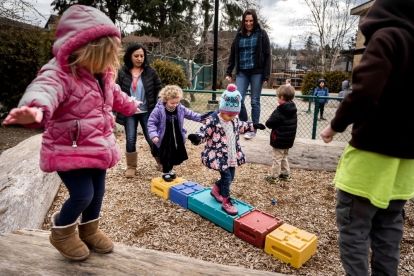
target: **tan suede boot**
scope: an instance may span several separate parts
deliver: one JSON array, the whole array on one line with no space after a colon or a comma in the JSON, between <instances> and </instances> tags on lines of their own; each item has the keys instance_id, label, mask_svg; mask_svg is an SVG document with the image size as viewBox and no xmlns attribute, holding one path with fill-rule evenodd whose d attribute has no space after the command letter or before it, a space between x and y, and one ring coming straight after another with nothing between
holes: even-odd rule
<instances>
[{"instance_id":1,"label":"tan suede boot","mask_svg":"<svg viewBox=\"0 0 414 276\"><path fill-rule=\"evenodd\" d=\"M78 233L76 232L77 222L64 226L56 226L55 221L59 213L57 212L52 215L52 224L51 235L48 237L51 243L62 255L68 259L76 261L82 261L88 258L90 252L88 248L84 242L80 239Z\"/></svg>"},{"instance_id":2,"label":"tan suede boot","mask_svg":"<svg viewBox=\"0 0 414 276\"><path fill-rule=\"evenodd\" d=\"M105 254L113 251L114 245L110 238L99 229L98 230L99 221L99 217L98 219L92 220L84 223L80 223L78 227L80 239L86 243L90 249L94 250L95 252Z\"/></svg>"},{"instance_id":3,"label":"tan suede boot","mask_svg":"<svg viewBox=\"0 0 414 276\"><path fill-rule=\"evenodd\" d=\"M126 158L127 168L125 172L125 177L128 178L132 178L135 176L137 164L137 152L130 152L132 153L126 152Z\"/></svg>"}]
</instances>

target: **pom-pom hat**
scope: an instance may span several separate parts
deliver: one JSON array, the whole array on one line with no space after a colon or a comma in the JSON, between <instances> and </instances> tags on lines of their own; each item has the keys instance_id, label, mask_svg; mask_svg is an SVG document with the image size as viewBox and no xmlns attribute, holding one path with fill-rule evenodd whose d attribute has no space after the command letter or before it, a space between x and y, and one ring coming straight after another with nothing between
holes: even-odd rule
<instances>
[{"instance_id":1,"label":"pom-pom hat","mask_svg":"<svg viewBox=\"0 0 414 276\"><path fill-rule=\"evenodd\" d=\"M242 98L240 93L237 89L236 85L232 84L229 84L226 89L221 96L221 97L219 105L219 112L228 114L229 115L237 115L240 113L241 107L241 98Z\"/></svg>"}]
</instances>

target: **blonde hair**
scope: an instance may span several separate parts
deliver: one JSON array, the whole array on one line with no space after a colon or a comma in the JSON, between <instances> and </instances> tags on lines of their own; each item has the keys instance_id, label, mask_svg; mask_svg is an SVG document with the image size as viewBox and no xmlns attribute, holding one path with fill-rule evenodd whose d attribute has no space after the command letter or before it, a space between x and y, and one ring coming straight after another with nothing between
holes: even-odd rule
<instances>
[{"instance_id":1,"label":"blonde hair","mask_svg":"<svg viewBox=\"0 0 414 276\"><path fill-rule=\"evenodd\" d=\"M182 98L183 96L183 92L181 88L179 86L175 85L167 85L163 88L162 88L159 94L160 99L164 102L166 102L171 99Z\"/></svg>"},{"instance_id":2,"label":"blonde hair","mask_svg":"<svg viewBox=\"0 0 414 276\"><path fill-rule=\"evenodd\" d=\"M281 85L277 90L277 97L279 98L283 97L284 100L289 101L293 100L293 99L295 95L295 91L293 87L289 85Z\"/></svg>"},{"instance_id":3,"label":"blonde hair","mask_svg":"<svg viewBox=\"0 0 414 276\"><path fill-rule=\"evenodd\" d=\"M117 74L117 71L120 65L119 57L121 53L120 41L118 37L105 36L90 42L84 46L74 51L71 55L69 59L69 65L74 76L78 76L76 72L79 65L85 68L93 74L97 74L102 73L108 70L114 74L114 78Z\"/></svg>"}]
</instances>

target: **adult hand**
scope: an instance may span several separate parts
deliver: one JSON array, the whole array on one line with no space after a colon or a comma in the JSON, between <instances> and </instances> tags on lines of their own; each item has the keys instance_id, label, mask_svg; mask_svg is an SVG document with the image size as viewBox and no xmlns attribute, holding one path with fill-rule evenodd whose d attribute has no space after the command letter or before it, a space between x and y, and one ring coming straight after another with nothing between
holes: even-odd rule
<instances>
[{"instance_id":1,"label":"adult hand","mask_svg":"<svg viewBox=\"0 0 414 276\"><path fill-rule=\"evenodd\" d=\"M267 87L268 83L267 79L266 81L265 79L263 82L263 87Z\"/></svg>"},{"instance_id":2,"label":"adult hand","mask_svg":"<svg viewBox=\"0 0 414 276\"><path fill-rule=\"evenodd\" d=\"M201 141L201 137L199 135L195 134L190 134L189 136L188 134L188 139L190 140L193 145L199 145Z\"/></svg>"},{"instance_id":3,"label":"adult hand","mask_svg":"<svg viewBox=\"0 0 414 276\"><path fill-rule=\"evenodd\" d=\"M266 130L264 129L266 129L265 125L264 125L260 123L254 123L253 125L254 129Z\"/></svg>"},{"instance_id":4,"label":"adult hand","mask_svg":"<svg viewBox=\"0 0 414 276\"><path fill-rule=\"evenodd\" d=\"M321 131L320 136L325 143L330 143L333 139L337 132L336 132L332 129L330 125Z\"/></svg>"},{"instance_id":5,"label":"adult hand","mask_svg":"<svg viewBox=\"0 0 414 276\"><path fill-rule=\"evenodd\" d=\"M2 124L4 125L19 124L24 124L39 123L42 121L43 117L43 111L39 108L35 107L31 107L23 106L18 108L14 108L10 111L8 115L4 120Z\"/></svg>"},{"instance_id":6,"label":"adult hand","mask_svg":"<svg viewBox=\"0 0 414 276\"><path fill-rule=\"evenodd\" d=\"M158 137L154 137L151 139L154 144L157 144L159 142L159 138Z\"/></svg>"}]
</instances>

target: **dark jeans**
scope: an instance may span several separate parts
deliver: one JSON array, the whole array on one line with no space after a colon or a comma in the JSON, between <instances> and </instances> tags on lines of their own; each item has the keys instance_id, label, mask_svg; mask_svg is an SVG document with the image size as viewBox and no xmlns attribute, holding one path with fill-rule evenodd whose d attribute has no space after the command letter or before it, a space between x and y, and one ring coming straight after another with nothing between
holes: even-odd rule
<instances>
[{"instance_id":1,"label":"dark jeans","mask_svg":"<svg viewBox=\"0 0 414 276\"><path fill-rule=\"evenodd\" d=\"M235 167L230 167L224 171L220 171L220 173L221 179L216 182L220 189L220 194L224 197L229 197L230 195L230 186L235 176Z\"/></svg>"},{"instance_id":2,"label":"dark jeans","mask_svg":"<svg viewBox=\"0 0 414 276\"><path fill-rule=\"evenodd\" d=\"M85 222L99 218L103 198L105 190L105 182L106 170L98 169L77 169L79 170L74 170L62 172L58 172L58 174L69 191L69 197L63 205L61 209L59 217L56 222L57 227L71 224L75 222L82 213L82 222Z\"/></svg>"},{"instance_id":3,"label":"dark jeans","mask_svg":"<svg viewBox=\"0 0 414 276\"><path fill-rule=\"evenodd\" d=\"M155 157L157 156L155 147L148 134L147 124L148 122L150 111L145 113L135 114L132 116L126 117L125 127L126 141L126 151L130 153L131 152L136 152L137 133L138 123L140 124L143 131L143 134L147 142L150 147L152 155Z\"/></svg>"},{"instance_id":4,"label":"dark jeans","mask_svg":"<svg viewBox=\"0 0 414 276\"><path fill-rule=\"evenodd\" d=\"M325 103L318 103L319 112L320 116L320 118L323 118L324 111L325 105Z\"/></svg>"},{"instance_id":5,"label":"dark jeans","mask_svg":"<svg viewBox=\"0 0 414 276\"><path fill-rule=\"evenodd\" d=\"M392 276L398 274L398 267L400 255L400 245L403 233L403 222L402 211L406 201L404 200L391 200L387 209L381 209L372 205L368 199L350 194L343 191L337 190L337 204L336 208L337 224L339 231L339 245L341 260L347 275L369 275L368 261L370 247L372 252L371 261L371 269L372 275L387 275Z\"/></svg>"}]
</instances>

